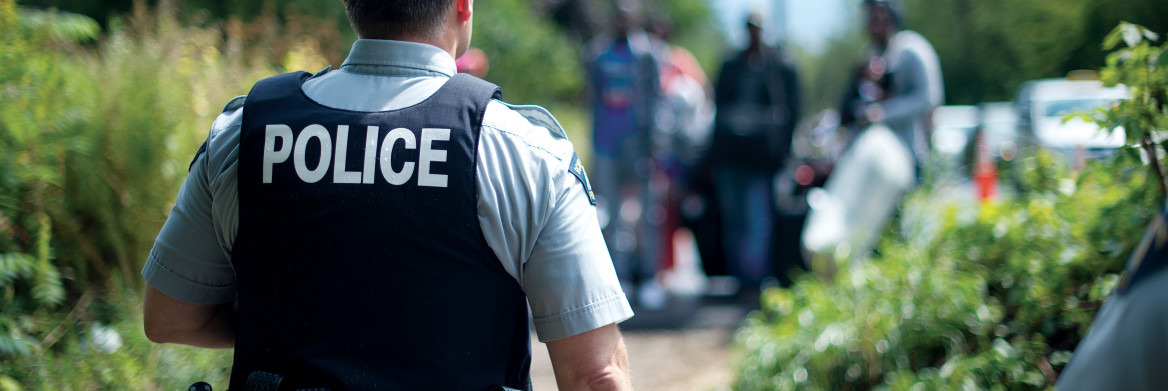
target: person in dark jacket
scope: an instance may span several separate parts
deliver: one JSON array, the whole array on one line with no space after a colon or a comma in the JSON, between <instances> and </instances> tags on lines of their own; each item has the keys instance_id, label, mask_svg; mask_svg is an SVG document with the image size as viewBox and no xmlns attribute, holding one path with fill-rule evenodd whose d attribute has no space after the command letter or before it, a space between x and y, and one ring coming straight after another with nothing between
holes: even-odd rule
<instances>
[{"instance_id":1,"label":"person in dark jacket","mask_svg":"<svg viewBox=\"0 0 1168 391\"><path fill-rule=\"evenodd\" d=\"M724 253L729 272L738 278L742 287L748 291L757 289L761 283L773 274L771 261L774 208L774 177L786 161L800 110L799 88L795 70L777 48L769 47L762 42L762 17L754 12L745 20L750 39L747 49L725 60L715 86L715 102L717 109L714 132L707 158L714 171L714 181L722 219Z\"/></svg>"}]
</instances>

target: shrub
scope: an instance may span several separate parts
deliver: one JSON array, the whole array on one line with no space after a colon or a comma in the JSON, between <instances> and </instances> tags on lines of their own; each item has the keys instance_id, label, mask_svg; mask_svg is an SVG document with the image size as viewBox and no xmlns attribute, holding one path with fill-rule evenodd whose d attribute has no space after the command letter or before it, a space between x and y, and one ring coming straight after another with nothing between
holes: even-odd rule
<instances>
[{"instance_id":1,"label":"shrub","mask_svg":"<svg viewBox=\"0 0 1168 391\"><path fill-rule=\"evenodd\" d=\"M1133 98L1088 116L1108 129L1124 126L1129 144L1112 162L1095 162L1083 171L1069 172L1047 153L1040 150L1024 164L1020 177L1027 192L1012 200L978 206L946 201L947 192L924 188L908 196L901 210L901 220L885 235L872 262L854 265L828 280L813 275L803 276L791 289L765 291L762 307L736 335L739 375L734 387L741 390L910 388L1033 389L1051 387L1105 299L1113 289L1124 264L1148 223L1164 202L1162 137L1152 135L1168 127L1164 98L1168 91L1168 59L1163 48L1148 44L1157 37L1142 27L1123 23L1107 39L1105 49L1114 49L1121 40L1128 46L1111 54L1102 74L1106 84L1125 83L1133 92Z\"/></svg>"},{"instance_id":2,"label":"shrub","mask_svg":"<svg viewBox=\"0 0 1168 391\"><path fill-rule=\"evenodd\" d=\"M277 73L275 68L320 69L327 63L310 40L301 50L284 51L276 66L245 60L246 49L237 35L216 26L182 26L166 6L153 10L142 8L115 23L107 35L99 38L97 24L86 17L60 12L16 8L12 0L0 0L0 390L139 389L180 389L203 377L218 382L230 364L230 352L161 346L147 342L142 332L139 270L183 180L189 162L223 103L247 91L256 79ZM310 32L301 30L281 36L282 26L270 26L272 39L307 40ZM256 45L277 46L261 39Z\"/></svg>"},{"instance_id":3,"label":"shrub","mask_svg":"<svg viewBox=\"0 0 1168 391\"><path fill-rule=\"evenodd\" d=\"M795 388L826 389L910 388L916 385L972 387L976 389L1024 389L1051 386L1115 281L1129 253L1160 201L1137 161L1123 159L1115 164L1099 164L1075 175L1047 168L1058 186L1035 191L1024 201L983 205L944 203L938 194L926 190L909 196L902 210L901 231L886 234L875 259L840 272L831 282L808 274L788 290L770 290L763 295L763 307L737 335L739 376L734 387L745 391ZM1032 167L1053 165L1055 159L1039 151Z\"/></svg>"}]
</instances>

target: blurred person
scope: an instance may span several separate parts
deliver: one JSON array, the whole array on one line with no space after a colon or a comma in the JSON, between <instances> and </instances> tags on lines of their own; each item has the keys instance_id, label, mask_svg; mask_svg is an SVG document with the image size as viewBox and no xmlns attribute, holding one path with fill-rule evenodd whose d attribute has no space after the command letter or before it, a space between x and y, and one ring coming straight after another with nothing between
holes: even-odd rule
<instances>
[{"instance_id":1,"label":"blurred person","mask_svg":"<svg viewBox=\"0 0 1168 391\"><path fill-rule=\"evenodd\" d=\"M650 25L654 54L659 66L661 94L656 114L654 137L656 136L654 147L655 156L660 160L666 155L684 165L691 166L695 164L708 141L713 121L713 111L712 93L705 72L693 54L685 48L671 43L672 33L672 24L667 18L656 17Z\"/></svg>"},{"instance_id":2,"label":"blurred person","mask_svg":"<svg viewBox=\"0 0 1168 391\"><path fill-rule=\"evenodd\" d=\"M484 78L488 72L490 67L488 58L484 52L478 48L470 47L465 54L456 59L456 68L459 73L468 73L478 78Z\"/></svg>"},{"instance_id":3,"label":"blurred person","mask_svg":"<svg viewBox=\"0 0 1168 391\"><path fill-rule=\"evenodd\" d=\"M706 162L711 165L722 221L724 252L728 271L738 279L745 295L752 293L772 277L773 230L775 216L774 193L774 178L782 168L788 155L795 126L801 109L799 87L795 70L784 57L781 49L769 47L762 42L762 16L753 12L746 18L745 27L749 34L749 45L745 50L728 58L722 66L715 87L716 116L713 135Z\"/></svg>"},{"instance_id":4,"label":"blurred person","mask_svg":"<svg viewBox=\"0 0 1168 391\"><path fill-rule=\"evenodd\" d=\"M844 108L849 115L865 123L883 123L893 130L914 156L918 181L922 176L920 169L928 156L932 109L943 104L944 90L939 61L931 43L917 32L903 29L899 4L894 0L863 0L867 31L871 39L869 60L860 72L861 89L867 88L870 93L859 93L868 102Z\"/></svg>"},{"instance_id":5,"label":"blurred person","mask_svg":"<svg viewBox=\"0 0 1168 391\"><path fill-rule=\"evenodd\" d=\"M636 292L636 304L660 305L663 297L658 287L652 283L657 269L656 243L651 243L654 234L644 218L650 205L649 182L652 169L652 151L651 138L660 91L659 70L651 38L642 28L642 6L637 0L617 0L613 5L613 30L589 41L583 54L591 100L593 127L593 175L598 201L598 211L605 238L618 274L628 292Z\"/></svg>"},{"instance_id":6,"label":"blurred person","mask_svg":"<svg viewBox=\"0 0 1168 391\"><path fill-rule=\"evenodd\" d=\"M536 106L512 106L502 102L499 87L457 71L455 58L467 52L472 30L473 0L346 0L343 5L359 38L341 68L313 74L298 72L262 79L247 96L229 101L190 166L190 172L141 272L145 279L144 330L150 341L235 350L229 389L436 390L530 389L530 312L538 338L546 343L560 389L630 390L625 344L615 324L633 316L602 240L589 182L569 141L548 112Z\"/></svg>"},{"instance_id":7,"label":"blurred person","mask_svg":"<svg viewBox=\"0 0 1168 391\"><path fill-rule=\"evenodd\" d=\"M845 127L847 139L846 143L850 143L860 131L870 125L866 111L871 104L884 101L891 86L891 79L890 74L887 70L887 64L881 56L872 56L858 66L852 77L840 106L840 126Z\"/></svg>"},{"instance_id":8,"label":"blurred person","mask_svg":"<svg viewBox=\"0 0 1168 391\"><path fill-rule=\"evenodd\" d=\"M1129 259L1124 273L1113 292L1096 315L1085 338L1079 343L1070 360L1059 376L1056 386L1059 391L1100 390L1162 390L1168 382L1168 371L1164 371L1161 360L1168 352L1168 333L1164 327L1168 322L1168 311L1163 304L1168 292L1168 208L1164 208L1151 223Z\"/></svg>"},{"instance_id":9,"label":"blurred person","mask_svg":"<svg viewBox=\"0 0 1168 391\"><path fill-rule=\"evenodd\" d=\"M832 202L821 202L810 211L801 236L801 246L806 253L812 269L829 275L836 270L836 264L860 261L867 257L879 237L878 232L896 213L906 191L919 182L923 176L921 167L928 154L928 128L931 124L931 111L943 98L939 66L931 45L917 33L901 29L898 6L889 0L863 0L867 30L871 40L867 57L857 69L841 106L841 122L847 129L848 145L834 165L822 189Z\"/></svg>"},{"instance_id":10,"label":"blurred person","mask_svg":"<svg viewBox=\"0 0 1168 391\"><path fill-rule=\"evenodd\" d=\"M656 237L652 238L659 248L657 263L660 271L670 270L683 273L689 269L674 269L678 266L674 250L674 236L683 225L682 202L686 198L689 186L685 183L699 160L700 154L708 140L713 118L713 107L712 96L705 73L692 53L683 47L671 43L672 24L667 18L660 16L653 18L648 31L652 35L653 51L659 65L661 92L656 111L652 141L653 172L650 183L650 197L654 208L647 216L647 221Z\"/></svg>"}]
</instances>

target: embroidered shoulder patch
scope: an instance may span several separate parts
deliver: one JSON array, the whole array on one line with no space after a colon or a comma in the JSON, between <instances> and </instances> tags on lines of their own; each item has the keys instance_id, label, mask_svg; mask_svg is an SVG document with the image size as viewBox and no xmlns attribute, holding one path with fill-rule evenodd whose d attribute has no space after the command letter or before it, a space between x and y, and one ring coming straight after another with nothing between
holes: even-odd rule
<instances>
[{"instance_id":1,"label":"embroidered shoulder patch","mask_svg":"<svg viewBox=\"0 0 1168 391\"><path fill-rule=\"evenodd\" d=\"M574 152L570 164L569 170L580 182L582 185L591 205L597 205L597 199L587 177L585 169L578 157Z\"/></svg>"}]
</instances>

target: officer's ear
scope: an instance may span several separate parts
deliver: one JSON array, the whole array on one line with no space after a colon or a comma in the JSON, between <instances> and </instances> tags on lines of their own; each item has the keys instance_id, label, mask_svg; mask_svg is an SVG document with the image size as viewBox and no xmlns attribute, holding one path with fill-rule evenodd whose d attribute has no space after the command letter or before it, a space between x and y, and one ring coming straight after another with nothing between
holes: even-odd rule
<instances>
[{"instance_id":1,"label":"officer's ear","mask_svg":"<svg viewBox=\"0 0 1168 391\"><path fill-rule=\"evenodd\" d=\"M455 0L456 4L457 14L459 20L464 22L469 20L472 16L473 10L473 0Z\"/></svg>"}]
</instances>

